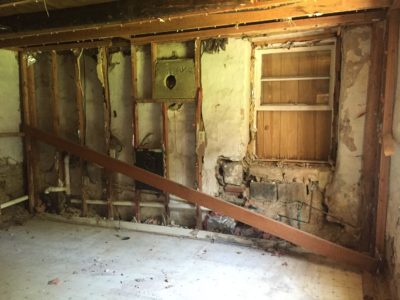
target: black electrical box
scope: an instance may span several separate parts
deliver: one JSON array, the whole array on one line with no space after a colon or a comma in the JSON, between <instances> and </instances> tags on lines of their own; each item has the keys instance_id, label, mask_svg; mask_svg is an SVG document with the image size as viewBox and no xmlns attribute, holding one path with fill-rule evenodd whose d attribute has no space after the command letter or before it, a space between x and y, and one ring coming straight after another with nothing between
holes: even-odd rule
<instances>
[{"instance_id":1,"label":"black electrical box","mask_svg":"<svg viewBox=\"0 0 400 300\"><path fill-rule=\"evenodd\" d=\"M162 176L163 176L164 172L164 168L163 151L156 149L136 149L135 152L136 161L135 164L136 166L156 174ZM136 189L143 190L150 190L154 191L161 192L161 191L151 186L146 184L139 181L135 181Z\"/></svg>"}]
</instances>

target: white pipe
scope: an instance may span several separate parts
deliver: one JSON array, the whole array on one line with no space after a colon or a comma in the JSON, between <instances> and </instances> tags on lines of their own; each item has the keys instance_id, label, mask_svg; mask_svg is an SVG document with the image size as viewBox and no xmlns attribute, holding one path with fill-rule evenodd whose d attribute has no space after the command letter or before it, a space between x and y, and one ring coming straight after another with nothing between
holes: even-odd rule
<instances>
[{"instance_id":1,"label":"white pipe","mask_svg":"<svg viewBox=\"0 0 400 300\"><path fill-rule=\"evenodd\" d=\"M192 204L178 203L170 203L169 206L170 209L195 209L195 206L191 205ZM141 204L140 202L140 207L164 208L166 206L165 205L161 203L143 202ZM135 206L135 202L125 201L112 201L112 205L117 206ZM86 200L86 203L90 205L108 205L107 201L101 200ZM77 204L81 204L82 202L81 200L77 199L70 199L71 203ZM209 209L202 207L203 212L204 211L209 211Z\"/></svg>"},{"instance_id":2,"label":"white pipe","mask_svg":"<svg viewBox=\"0 0 400 300\"><path fill-rule=\"evenodd\" d=\"M26 195L21 197L20 197L13 200L7 202L0 205L0 209L3 209L8 207L25 201L29 199L30 198Z\"/></svg>"},{"instance_id":3,"label":"white pipe","mask_svg":"<svg viewBox=\"0 0 400 300\"><path fill-rule=\"evenodd\" d=\"M66 187L64 186L50 186L46 188L44 192L46 194L62 192L66 192Z\"/></svg>"},{"instance_id":4,"label":"white pipe","mask_svg":"<svg viewBox=\"0 0 400 300\"><path fill-rule=\"evenodd\" d=\"M69 155L66 155L64 158L64 164L65 180L65 184L63 184L60 180L59 186L50 186L45 189L44 193L47 194L53 193L64 192L67 194L65 195L69 195L71 194L70 187L70 181L69 162Z\"/></svg>"}]
</instances>

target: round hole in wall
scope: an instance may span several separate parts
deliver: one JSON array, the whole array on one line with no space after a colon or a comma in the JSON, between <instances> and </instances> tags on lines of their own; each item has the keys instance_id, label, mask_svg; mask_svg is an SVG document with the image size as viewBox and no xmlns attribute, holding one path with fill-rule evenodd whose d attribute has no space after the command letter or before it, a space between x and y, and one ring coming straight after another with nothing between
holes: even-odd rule
<instances>
[{"instance_id":1,"label":"round hole in wall","mask_svg":"<svg viewBox=\"0 0 400 300\"><path fill-rule=\"evenodd\" d=\"M174 75L170 75L166 77L165 83L166 87L170 89L171 91L176 85L176 77Z\"/></svg>"}]
</instances>

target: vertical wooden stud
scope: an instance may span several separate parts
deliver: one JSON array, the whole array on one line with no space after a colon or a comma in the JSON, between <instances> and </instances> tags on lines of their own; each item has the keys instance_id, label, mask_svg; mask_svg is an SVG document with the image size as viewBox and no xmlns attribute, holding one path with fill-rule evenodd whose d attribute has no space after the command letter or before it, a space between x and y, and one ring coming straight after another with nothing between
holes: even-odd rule
<instances>
[{"instance_id":1,"label":"vertical wooden stud","mask_svg":"<svg viewBox=\"0 0 400 300\"><path fill-rule=\"evenodd\" d=\"M86 132L85 110L84 105L84 96L81 77L81 68L80 59L84 52L80 52L79 54L75 56L74 67L74 74L75 86L76 90L75 93L76 107L77 107L79 127L78 131L79 141L80 145L85 146ZM85 187L84 172L86 168L86 163L82 160L80 160L81 177L82 187L82 216L87 216L87 211L88 209L87 204L87 200Z\"/></svg>"},{"instance_id":2,"label":"vertical wooden stud","mask_svg":"<svg viewBox=\"0 0 400 300\"><path fill-rule=\"evenodd\" d=\"M28 98L30 125L33 127L37 127L38 123L37 110L36 92L35 75L35 62L30 65L27 62L27 78ZM38 150L38 146L36 140L31 140L31 165L33 176L33 181L34 191L33 202L35 207L40 206L38 192L40 187L39 186L39 171L38 167L40 158Z\"/></svg>"},{"instance_id":3,"label":"vertical wooden stud","mask_svg":"<svg viewBox=\"0 0 400 300\"><path fill-rule=\"evenodd\" d=\"M387 33L387 55L386 60L385 83L382 116L382 129L381 136L392 135L393 117L394 103L397 75L399 31L400 17L400 10L396 9L397 10L390 10L388 14ZM381 145L379 175L378 198L377 209L376 230L375 253L379 260L383 257L385 249L385 236L388 201L390 166L390 156L385 155L383 147Z\"/></svg>"},{"instance_id":4,"label":"vertical wooden stud","mask_svg":"<svg viewBox=\"0 0 400 300\"><path fill-rule=\"evenodd\" d=\"M195 165L196 181L197 190L202 192L202 170L205 141L199 137L204 136L204 125L202 121L202 96L201 73L201 40L197 38L194 42L194 46L195 76L195 81L197 89L196 102L195 124L196 144L196 161ZM198 205L196 205L196 228L202 229L202 216L201 207Z\"/></svg>"},{"instance_id":5,"label":"vertical wooden stud","mask_svg":"<svg viewBox=\"0 0 400 300\"><path fill-rule=\"evenodd\" d=\"M24 52L19 52L20 81L22 103L23 113L23 122L24 126L30 126L31 122L28 87L28 75L27 54ZM32 214L34 212L36 192L35 189L37 188L35 185L34 174L32 162L33 162L32 151L32 141L30 137L26 136L24 141L25 155L27 175L27 184L29 200L29 210Z\"/></svg>"},{"instance_id":6,"label":"vertical wooden stud","mask_svg":"<svg viewBox=\"0 0 400 300\"><path fill-rule=\"evenodd\" d=\"M111 142L111 106L109 84L108 72L109 56L108 49L104 47L99 49L99 58L101 59L102 79L103 90L104 100L103 104L104 118L104 127L105 143L105 147L107 155L111 156L110 140ZM105 173L106 183L106 196L108 212L108 218L113 220L113 212L112 195L113 197L112 189L113 173L102 169Z\"/></svg>"},{"instance_id":7,"label":"vertical wooden stud","mask_svg":"<svg viewBox=\"0 0 400 300\"><path fill-rule=\"evenodd\" d=\"M371 176L371 174L377 174L378 168L378 160L379 147L378 128L379 106L381 97L382 83L382 73L384 61L384 41L385 31L383 22L377 22L372 24L371 48L371 64L369 72L367 100L365 120L364 133L362 171L362 201L360 207L361 226L360 250L368 251L373 255L374 235L374 231L375 227L370 224L374 224L375 218L377 190L378 180L377 176Z\"/></svg>"},{"instance_id":8,"label":"vertical wooden stud","mask_svg":"<svg viewBox=\"0 0 400 300\"><path fill-rule=\"evenodd\" d=\"M162 109L162 125L163 129L162 134L162 139L164 170L164 177L168 178L169 176L168 148L168 107L167 103L161 103ZM157 43L151 43L151 50L152 82L152 97L154 100L155 88L156 65L157 63ZM169 202L170 196L168 193L164 193L164 201L165 211L167 223L169 223L170 215Z\"/></svg>"},{"instance_id":9,"label":"vertical wooden stud","mask_svg":"<svg viewBox=\"0 0 400 300\"><path fill-rule=\"evenodd\" d=\"M60 100L58 88L59 84L58 70L57 61L57 55L56 51L51 51L51 92L52 100L51 98L52 118L53 123L52 126L53 132L56 136L60 136ZM56 163L58 176L58 180L64 182L64 163L61 152L57 151L56 154Z\"/></svg>"},{"instance_id":10,"label":"vertical wooden stud","mask_svg":"<svg viewBox=\"0 0 400 300\"><path fill-rule=\"evenodd\" d=\"M138 127L138 115L137 100L138 96L137 83L137 56L136 51L137 51L136 47L132 42L131 47L131 74L132 82L131 86L132 90L132 127L133 137L132 141L134 149L137 149L139 143L139 139L138 134L139 134ZM135 204L135 210L134 212L137 222L140 222L140 190L135 186L135 194L134 198Z\"/></svg>"}]
</instances>

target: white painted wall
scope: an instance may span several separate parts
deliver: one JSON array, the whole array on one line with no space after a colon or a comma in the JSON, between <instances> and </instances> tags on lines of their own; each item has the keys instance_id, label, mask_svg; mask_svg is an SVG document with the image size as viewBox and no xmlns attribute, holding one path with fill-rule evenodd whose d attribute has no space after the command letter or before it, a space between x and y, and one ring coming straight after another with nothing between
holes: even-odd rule
<instances>
[{"instance_id":1,"label":"white painted wall","mask_svg":"<svg viewBox=\"0 0 400 300\"><path fill-rule=\"evenodd\" d=\"M249 114L250 92L250 67L251 45L249 41L238 39L229 39L226 50L218 53L210 54L204 53L201 60L202 68L203 106L202 110L205 127L207 144L205 153L203 169L203 191L209 194L213 195L218 193L218 183L216 177L216 167L218 157L222 156L237 161L242 160L245 156L249 138Z\"/></svg>"},{"instance_id":2,"label":"white painted wall","mask_svg":"<svg viewBox=\"0 0 400 300\"><path fill-rule=\"evenodd\" d=\"M0 128L0 132L20 132L21 114L20 105L19 82L19 76L18 57L16 52L0 49ZM23 158L22 143L22 139L13 137L11 138L2 138L0 141L0 158L8 158L10 163L15 163L22 162Z\"/></svg>"},{"instance_id":3,"label":"white painted wall","mask_svg":"<svg viewBox=\"0 0 400 300\"><path fill-rule=\"evenodd\" d=\"M329 186L326 193L327 199L326 199L330 214L339 217L347 223L358 226L359 219L358 213L360 201L360 185L362 161L365 116L370 60L370 42L371 30L369 26L355 27L343 31L342 71L341 82L341 89L339 103L339 137L336 166L333 181Z\"/></svg>"}]
</instances>

